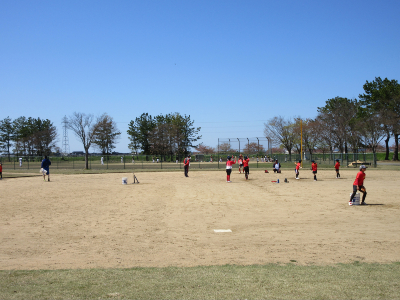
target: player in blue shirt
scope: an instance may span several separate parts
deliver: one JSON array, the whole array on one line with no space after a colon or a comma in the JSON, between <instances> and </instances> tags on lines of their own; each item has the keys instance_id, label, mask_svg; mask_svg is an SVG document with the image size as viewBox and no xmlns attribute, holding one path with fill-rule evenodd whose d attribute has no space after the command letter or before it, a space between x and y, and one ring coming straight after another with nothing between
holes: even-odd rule
<instances>
[{"instance_id":1,"label":"player in blue shirt","mask_svg":"<svg viewBox=\"0 0 400 300\"><path fill-rule=\"evenodd\" d=\"M42 160L41 167L43 170L43 177L45 182L45 177L47 173L48 176L48 181L50 181L49 172L49 166L51 165L51 161L49 160L47 156L44 156L46 157Z\"/></svg>"}]
</instances>

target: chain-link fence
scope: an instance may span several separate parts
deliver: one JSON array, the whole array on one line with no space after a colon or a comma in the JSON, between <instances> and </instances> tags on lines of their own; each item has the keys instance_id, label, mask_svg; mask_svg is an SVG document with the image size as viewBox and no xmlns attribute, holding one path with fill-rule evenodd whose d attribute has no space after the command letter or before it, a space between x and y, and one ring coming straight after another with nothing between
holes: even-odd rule
<instances>
[{"instance_id":1,"label":"chain-link fence","mask_svg":"<svg viewBox=\"0 0 400 300\"><path fill-rule=\"evenodd\" d=\"M88 165L91 170L132 170L183 169L183 156L162 156L140 155L106 155L102 156L96 155L89 155ZM345 154L335 153L319 154L304 154L302 158L303 166L311 165L311 160L315 160L318 164L320 168L328 168L333 167L338 158L342 167L357 167L363 164L372 167L376 167L376 156L372 153L351 153ZM250 168L258 168L271 169L273 162L277 159L283 168L292 168L295 162L300 159L300 154L282 154L260 155L250 155ZM40 169L43 157L31 156L12 156L10 157L0 156L0 160L4 171L9 170L21 170ZM213 154L193 154L191 158L190 169L225 169L226 158L226 154L217 153ZM52 163L51 169L85 169L85 156L49 156ZM239 152L232 152L228 154L234 156L239 156Z\"/></svg>"}]
</instances>

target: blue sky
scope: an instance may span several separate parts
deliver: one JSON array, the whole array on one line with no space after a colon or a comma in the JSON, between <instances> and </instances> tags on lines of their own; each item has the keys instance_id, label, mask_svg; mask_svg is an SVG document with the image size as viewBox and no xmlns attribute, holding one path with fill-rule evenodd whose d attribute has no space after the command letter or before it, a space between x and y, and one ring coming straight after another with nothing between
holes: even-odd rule
<instances>
[{"instance_id":1,"label":"blue sky","mask_svg":"<svg viewBox=\"0 0 400 300\"><path fill-rule=\"evenodd\" d=\"M21 116L50 119L58 129L60 148L62 144L62 118L76 111L98 116L105 112L114 118L122 134L115 151L128 152L127 124L145 112L154 115L178 112L183 115L189 115L201 129L203 144L215 147L219 138L231 138L262 137L265 122L275 116L311 118L317 116L317 107L324 106L326 100L337 96L355 98L363 91L362 84L377 77L400 80L400 1L150 1L15 1L0 1L0 82L1 120L8 116L14 119ZM69 132L70 151L84 150L73 133Z\"/></svg>"}]
</instances>

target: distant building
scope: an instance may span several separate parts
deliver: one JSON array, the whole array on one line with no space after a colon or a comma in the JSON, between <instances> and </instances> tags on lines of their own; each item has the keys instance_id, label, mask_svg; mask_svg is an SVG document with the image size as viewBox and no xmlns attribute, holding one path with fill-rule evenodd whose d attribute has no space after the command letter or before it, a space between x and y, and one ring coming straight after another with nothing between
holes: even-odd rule
<instances>
[{"instance_id":1,"label":"distant building","mask_svg":"<svg viewBox=\"0 0 400 300\"><path fill-rule=\"evenodd\" d=\"M85 155L85 152L83 151L75 151L71 152L71 155L76 156L81 156Z\"/></svg>"}]
</instances>

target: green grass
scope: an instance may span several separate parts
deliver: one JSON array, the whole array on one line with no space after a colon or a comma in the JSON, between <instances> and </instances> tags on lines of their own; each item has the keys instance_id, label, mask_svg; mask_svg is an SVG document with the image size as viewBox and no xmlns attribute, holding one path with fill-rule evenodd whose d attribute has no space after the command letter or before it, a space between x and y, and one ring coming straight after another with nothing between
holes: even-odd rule
<instances>
[{"instance_id":1,"label":"green grass","mask_svg":"<svg viewBox=\"0 0 400 300\"><path fill-rule=\"evenodd\" d=\"M384 264L369 264L356 262L352 264L340 264L332 266L300 266L293 264L282 265L274 264L265 265L239 266L234 265L180 268L176 267L156 268L61 270L13 271L0 271L0 299L7 299L400 299L400 263Z\"/></svg>"}]
</instances>

